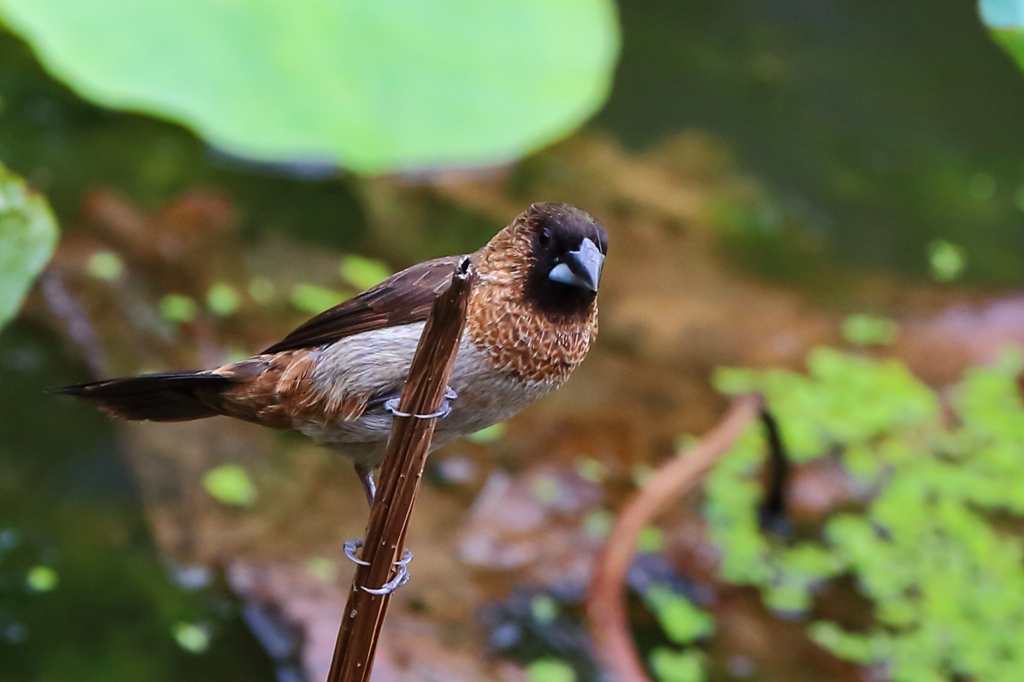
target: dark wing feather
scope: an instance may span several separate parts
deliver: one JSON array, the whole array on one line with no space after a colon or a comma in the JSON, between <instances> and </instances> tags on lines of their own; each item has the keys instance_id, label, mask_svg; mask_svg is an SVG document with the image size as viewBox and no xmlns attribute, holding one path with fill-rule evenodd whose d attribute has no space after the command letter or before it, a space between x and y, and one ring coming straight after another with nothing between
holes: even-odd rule
<instances>
[{"instance_id":1,"label":"dark wing feather","mask_svg":"<svg viewBox=\"0 0 1024 682\"><path fill-rule=\"evenodd\" d=\"M263 351L264 354L320 346L363 332L426 320L434 301L447 287L461 256L450 256L436 259L412 266L394 275L372 288L320 314L301 325L282 340Z\"/></svg>"}]
</instances>

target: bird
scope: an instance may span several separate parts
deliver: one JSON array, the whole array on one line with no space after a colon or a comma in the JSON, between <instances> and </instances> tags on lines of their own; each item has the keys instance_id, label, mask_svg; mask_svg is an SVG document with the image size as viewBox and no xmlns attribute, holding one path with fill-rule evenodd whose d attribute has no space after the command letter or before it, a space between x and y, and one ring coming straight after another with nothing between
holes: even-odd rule
<instances>
[{"instance_id":1,"label":"bird","mask_svg":"<svg viewBox=\"0 0 1024 682\"><path fill-rule=\"evenodd\" d=\"M215 368L120 377L61 387L56 391L90 401L113 418L162 422L188 421L222 415L278 429L297 431L351 458L369 504L375 493L373 471L383 459L394 413L417 345L433 303L448 286L456 265L468 256L451 256L428 260L398 272L372 288L317 315L257 355ZM586 357L598 333L597 293L608 246L606 229L587 212L568 203L533 203L469 258L474 275L465 324L430 450L514 416L530 404L560 387Z\"/></svg>"}]
</instances>

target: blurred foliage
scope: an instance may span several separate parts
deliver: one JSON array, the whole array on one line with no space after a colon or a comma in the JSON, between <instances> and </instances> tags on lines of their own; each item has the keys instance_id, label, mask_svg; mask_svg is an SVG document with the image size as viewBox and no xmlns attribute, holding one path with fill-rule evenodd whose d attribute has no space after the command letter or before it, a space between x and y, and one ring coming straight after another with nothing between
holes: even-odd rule
<instances>
[{"instance_id":1,"label":"blurred foliage","mask_svg":"<svg viewBox=\"0 0 1024 682\"><path fill-rule=\"evenodd\" d=\"M955 244L938 238L927 245L927 254L931 275L936 280L946 282L958 279L966 268L966 261L963 249Z\"/></svg>"},{"instance_id":2,"label":"blurred foliage","mask_svg":"<svg viewBox=\"0 0 1024 682\"><path fill-rule=\"evenodd\" d=\"M899 326L894 320L867 314L853 314L844 319L842 325L842 333L844 338L851 343L862 346L887 345L895 341L899 333Z\"/></svg>"},{"instance_id":3,"label":"blurred foliage","mask_svg":"<svg viewBox=\"0 0 1024 682\"><path fill-rule=\"evenodd\" d=\"M358 289L363 290L369 289L384 280L392 274L386 263L378 259L367 258L356 254L349 254L342 258L339 268L339 273L343 279Z\"/></svg>"},{"instance_id":4,"label":"blurred foliage","mask_svg":"<svg viewBox=\"0 0 1024 682\"><path fill-rule=\"evenodd\" d=\"M312 315L316 315L340 303L348 298L344 293L316 285L301 283L293 287L290 294L291 303L296 309Z\"/></svg>"},{"instance_id":5,"label":"blurred foliage","mask_svg":"<svg viewBox=\"0 0 1024 682\"><path fill-rule=\"evenodd\" d=\"M701 682L705 679L703 655L700 651L693 650L675 651L661 646L653 651L651 657L651 663L656 679L660 682Z\"/></svg>"},{"instance_id":6,"label":"blurred foliage","mask_svg":"<svg viewBox=\"0 0 1024 682\"><path fill-rule=\"evenodd\" d=\"M549 658L535 660L526 666L527 679L531 682L576 682L577 676L572 666L565 662L557 659Z\"/></svg>"},{"instance_id":7,"label":"blurred foliage","mask_svg":"<svg viewBox=\"0 0 1024 682\"><path fill-rule=\"evenodd\" d=\"M194 300L187 296L179 294L167 294L160 300L159 305L161 316L168 321L181 323L193 321L198 311L198 306Z\"/></svg>"},{"instance_id":8,"label":"blurred foliage","mask_svg":"<svg viewBox=\"0 0 1024 682\"><path fill-rule=\"evenodd\" d=\"M1024 0L980 0L979 7L983 22L987 25L995 41L1003 47L1022 68L1024 68Z\"/></svg>"},{"instance_id":9,"label":"blurred foliage","mask_svg":"<svg viewBox=\"0 0 1024 682\"><path fill-rule=\"evenodd\" d=\"M665 586L654 585L643 593L643 598L657 619L667 637L673 642L679 644L687 644L697 639L709 636L714 630L714 621L707 613L693 605L686 597Z\"/></svg>"},{"instance_id":10,"label":"blurred foliage","mask_svg":"<svg viewBox=\"0 0 1024 682\"><path fill-rule=\"evenodd\" d=\"M234 314L238 309L241 303L238 291L232 286L224 282L215 282L210 288L207 293L206 305L208 310L216 316L223 317L228 317Z\"/></svg>"},{"instance_id":11,"label":"blurred foliage","mask_svg":"<svg viewBox=\"0 0 1024 682\"><path fill-rule=\"evenodd\" d=\"M507 429L505 422L499 422L467 436L467 439L473 442L481 444L488 444L497 442L503 437Z\"/></svg>"},{"instance_id":12,"label":"blurred foliage","mask_svg":"<svg viewBox=\"0 0 1024 682\"><path fill-rule=\"evenodd\" d=\"M237 465L227 464L213 468L203 476L203 486L211 496L223 504L235 506L251 506L255 501L258 495L257 490L246 470Z\"/></svg>"},{"instance_id":13,"label":"blurred foliage","mask_svg":"<svg viewBox=\"0 0 1024 682\"><path fill-rule=\"evenodd\" d=\"M704 680L705 654L691 645L710 636L715 630L715 620L706 612L695 605L688 597L669 586L653 584L642 593L641 597L655 618L663 635L671 645L683 647L680 651L665 645L654 646L650 654L650 666L658 682L700 682Z\"/></svg>"},{"instance_id":14,"label":"blurred foliage","mask_svg":"<svg viewBox=\"0 0 1024 682\"><path fill-rule=\"evenodd\" d=\"M151 113L184 123L213 144L235 155L266 161L324 161L368 173L443 165L491 164L515 158L568 134L602 105L609 91L619 43L617 18L612 0L527 1L514 3L478 3L466 0L316 3L290 3L279 0L213 4L199 0L129 3L107 0L69 5L59 0L0 0L0 18L32 44L49 70L88 98L110 107Z\"/></svg>"},{"instance_id":15,"label":"blurred foliage","mask_svg":"<svg viewBox=\"0 0 1024 682\"><path fill-rule=\"evenodd\" d=\"M50 257L56 245L58 234L57 223L45 199L40 195L29 190L23 181L0 164L0 327L7 323L18 311L29 287Z\"/></svg>"},{"instance_id":16,"label":"blurred foliage","mask_svg":"<svg viewBox=\"0 0 1024 682\"><path fill-rule=\"evenodd\" d=\"M810 637L842 658L880 668L895 682L918 682L949 679L1017 680L1024 662L1024 576L1021 522L1024 518L1024 413L1018 381L1024 362L1019 352L1006 353L993 367L970 369L956 387L940 395L916 379L900 362L845 354L823 347L810 354L807 375L780 370L720 370L715 381L727 393L762 391L775 412L795 463L837 459L856 490L863 491L863 508L834 511L812 537L787 546L765 538L758 530L756 509L761 493L756 477L764 449L755 430L750 430L707 480L706 514L713 539L722 548L721 575L730 582L758 585L769 608L793 615L806 615L827 589L840 590L840 577L853 576L857 591L871 603L872 624L867 627L822 620L810 625Z\"/></svg>"}]
</instances>

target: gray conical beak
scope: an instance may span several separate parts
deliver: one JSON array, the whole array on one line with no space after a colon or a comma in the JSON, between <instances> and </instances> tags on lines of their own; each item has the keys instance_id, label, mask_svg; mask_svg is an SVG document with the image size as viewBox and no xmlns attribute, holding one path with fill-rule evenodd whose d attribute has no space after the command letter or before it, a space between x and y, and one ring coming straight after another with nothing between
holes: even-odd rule
<instances>
[{"instance_id":1,"label":"gray conical beak","mask_svg":"<svg viewBox=\"0 0 1024 682\"><path fill-rule=\"evenodd\" d=\"M601 274L605 257L591 239L585 238L578 250L568 252L554 268L549 272L549 278L554 281L596 292Z\"/></svg>"}]
</instances>

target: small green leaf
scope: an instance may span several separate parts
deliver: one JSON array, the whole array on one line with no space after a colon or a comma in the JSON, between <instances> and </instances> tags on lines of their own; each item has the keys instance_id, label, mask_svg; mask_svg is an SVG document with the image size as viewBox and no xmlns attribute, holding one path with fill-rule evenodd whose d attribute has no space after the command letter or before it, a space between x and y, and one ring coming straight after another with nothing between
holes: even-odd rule
<instances>
[{"instance_id":1,"label":"small green leaf","mask_svg":"<svg viewBox=\"0 0 1024 682\"><path fill-rule=\"evenodd\" d=\"M311 284L299 284L292 287L290 298L292 305L300 311L311 314L317 314L332 307L345 300L346 296L340 292Z\"/></svg>"},{"instance_id":2,"label":"small green leaf","mask_svg":"<svg viewBox=\"0 0 1024 682\"><path fill-rule=\"evenodd\" d=\"M585 516L583 525L584 531L588 536L599 540L607 538L610 534L614 521L614 517L611 512L605 509L599 509L589 513Z\"/></svg>"},{"instance_id":3,"label":"small green leaf","mask_svg":"<svg viewBox=\"0 0 1024 682\"><path fill-rule=\"evenodd\" d=\"M86 266L89 275L100 280L111 281L118 279L122 274L124 270L124 262L120 255L113 251L103 250L95 253L88 260Z\"/></svg>"},{"instance_id":4,"label":"small green leaf","mask_svg":"<svg viewBox=\"0 0 1024 682\"><path fill-rule=\"evenodd\" d=\"M248 292L253 301L260 305L265 305L271 302L276 293L276 287L271 279L265 277L259 276L253 278L249 283Z\"/></svg>"},{"instance_id":5,"label":"small green leaf","mask_svg":"<svg viewBox=\"0 0 1024 682\"><path fill-rule=\"evenodd\" d=\"M46 201L40 194L30 191L23 181L0 164L0 328L4 325L17 313L30 286L51 256L58 239L57 223Z\"/></svg>"},{"instance_id":6,"label":"small green leaf","mask_svg":"<svg viewBox=\"0 0 1024 682\"><path fill-rule=\"evenodd\" d=\"M209 649L212 634L208 625L201 623L180 622L175 624L172 631L174 638L180 647L184 650L194 654L201 654L205 652Z\"/></svg>"},{"instance_id":7,"label":"small green leaf","mask_svg":"<svg viewBox=\"0 0 1024 682\"><path fill-rule=\"evenodd\" d=\"M495 442L501 439L504 435L507 428L504 422L493 425L480 430L466 437L472 442L483 444L487 444Z\"/></svg>"},{"instance_id":8,"label":"small green leaf","mask_svg":"<svg viewBox=\"0 0 1024 682\"><path fill-rule=\"evenodd\" d=\"M539 501L546 504L552 504L557 501L561 493L560 485L558 480L555 476L545 474L536 476L531 481L531 490L535 498Z\"/></svg>"},{"instance_id":9,"label":"small green leaf","mask_svg":"<svg viewBox=\"0 0 1024 682\"><path fill-rule=\"evenodd\" d=\"M592 458L581 458L576 461L576 471L580 478L591 483L598 484L604 481L608 475L608 469L606 465L599 460Z\"/></svg>"},{"instance_id":10,"label":"small green leaf","mask_svg":"<svg viewBox=\"0 0 1024 682\"><path fill-rule=\"evenodd\" d=\"M686 644L713 633L715 625L712 617L692 604L686 597L660 585L654 585L644 593L643 597L655 614L667 637L676 644Z\"/></svg>"},{"instance_id":11,"label":"small green leaf","mask_svg":"<svg viewBox=\"0 0 1024 682\"><path fill-rule=\"evenodd\" d=\"M53 568L42 565L36 565L29 569L26 575L26 585L33 591L39 593L43 593L51 591L56 588L59 580L57 572Z\"/></svg>"},{"instance_id":12,"label":"small green leaf","mask_svg":"<svg viewBox=\"0 0 1024 682\"><path fill-rule=\"evenodd\" d=\"M966 259L962 248L950 242L941 239L930 242L927 249L928 259L933 278L943 282L955 280L961 275L966 265Z\"/></svg>"},{"instance_id":13,"label":"small green leaf","mask_svg":"<svg viewBox=\"0 0 1024 682\"><path fill-rule=\"evenodd\" d=\"M547 658L535 660L526 666L526 671L529 682L574 682L578 679L574 670L568 663L559 659Z\"/></svg>"},{"instance_id":14,"label":"small green leaf","mask_svg":"<svg viewBox=\"0 0 1024 682\"><path fill-rule=\"evenodd\" d=\"M391 275L391 271L383 261L353 254L343 257L340 265L339 273L348 283L361 290L369 289L384 280Z\"/></svg>"},{"instance_id":15,"label":"small green leaf","mask_svg":"<svg viewBox=\"0 0 1024 682\"><path fill-rule=\"evenodd\" d=\"M664 533L658 528L650 526L642 528L637 537L637 550L641 553L654 553L662 551L665 545Z\"/></svg>"},{"instance_id":16,"label":"small green leaf","mask_svg":"<svg viewBox=\"0 0 1024 682\"><path fill-rule=\"evenodd\" d=\"M257 491L248 474L241 466L228 464L220 466L210 470L203 476L203 484L208 493L221 503L236 506L250 506L256 501Z\"/></svg>"},{"instance_id":17,"label":"small green leaf","mask_svg":"<svg viewBox=\"0 0 1024 682\"><path fill-rule=\"evenodd\" d=\"M332 583L336 580L338 573L338 566L334 561L322 556L317 556L309 559L306 564L306 569L309 574L326 583Z\"/></svg>"},{"instance_id":18,"label":"small green leaf","mask_svg":"<svg viewBox=\"0 0 1024 682\"><path fill-rule=\"evenodd\" d=\"M212 285L207 293L207 307L215 316L225 317L233 315L237 311L240 304L240 298L238 293L235 288L226 283L219 282Z\"/></svg>"},{"instance_id":19,"label":"small green leaf","mask_svg":"<svg viewBox=\"0 0 1024 682\"><path fill-rule=\"evenodd\" d=\"M159 306L161 314L165 319L172 322L183 323L192 321L195 317L198 311L198 307L195 301L191 298L187 296L179 294L167 294L160 301Z\"/></svg>"},{"instance_id":20,"label":"small green leaf","mask_svg":"<svg viewBox=\"0 0 1024 682\"><path fill-rule=\"evenodd\" d=\"M656 473L656 469L648 463L644 462L639 462L632 467L631 475L634 485L638 488L642 488L652 476Z\"/></svg>"},{"instance_id":21,"label":"small green leaf","mask_svg":"<svg viewBox=\"0 0 1024 682\"><path fill-rule=\"evenodd\" d=\"M534 597L531 601L530 606L533 619L539 623L544 624L550 624L556 620L560 611L558 603L550 596L541 594Z\"/></svg>"},{"instance_id":22,"label":"small green leaf","mask_svg":"<svg viewBox=\"0 0 1024 682\"><path fill-rule=\"evenodd\" d=\"M892 344L896 339L899 332L899 327L897 323L889 319L866 314L855 314L847 317L842 324L842 333L845 339L851 343L862 346L883 345Z\"/></svg>"},{"instance_id":23,"label":"small green leaf","mask_svg":"<svg viewBox=\"0 0 1024 682\"><path fill-rule=\"evenodd\" d=\"M658 647L651 653L651 664L658 682L701 682L705 681L704 670L704 656L702 652L690 649L677 652L664 647Z\"/></svg>"}]
</instances>

